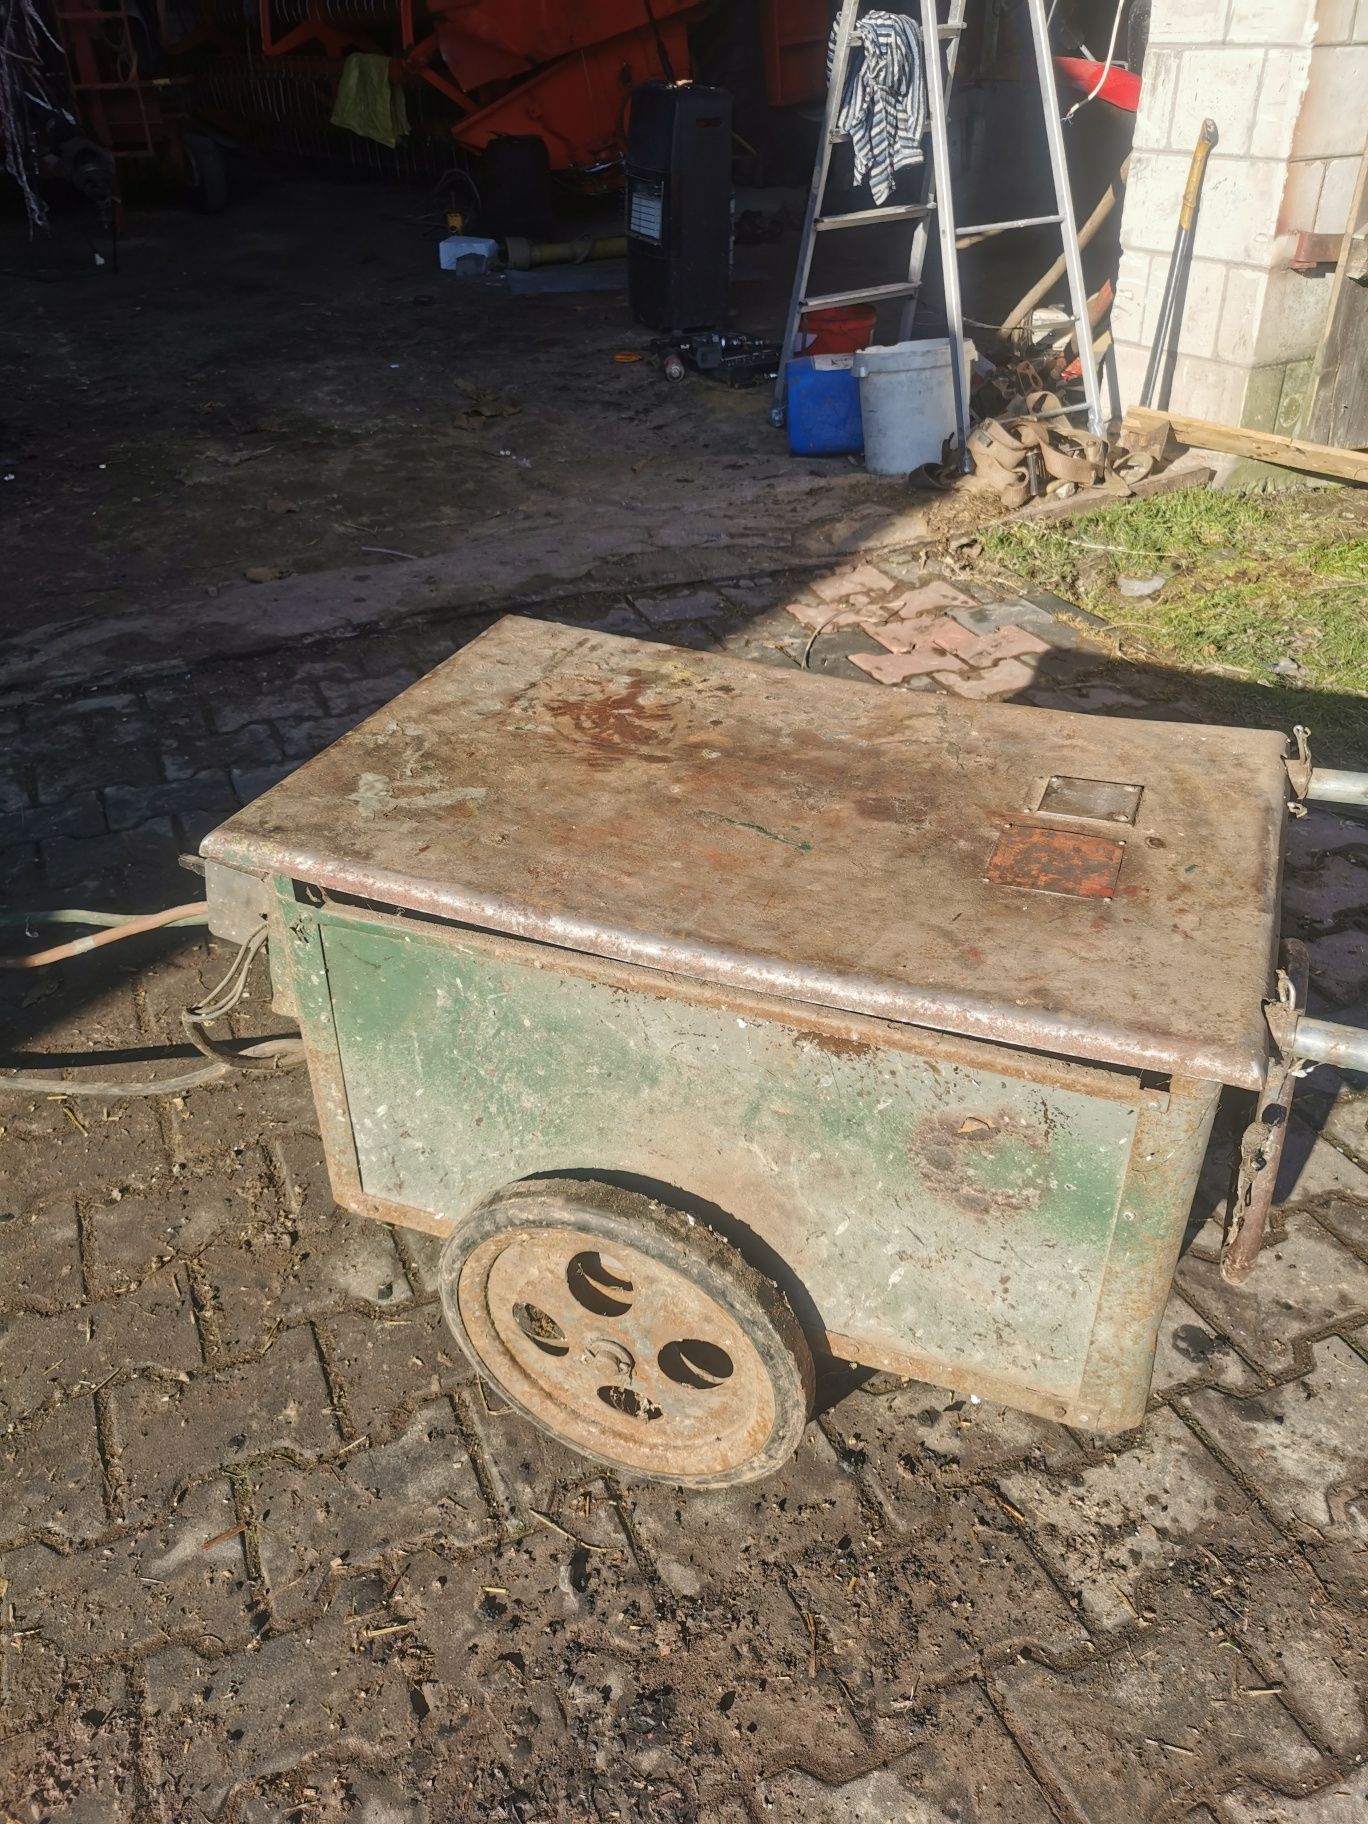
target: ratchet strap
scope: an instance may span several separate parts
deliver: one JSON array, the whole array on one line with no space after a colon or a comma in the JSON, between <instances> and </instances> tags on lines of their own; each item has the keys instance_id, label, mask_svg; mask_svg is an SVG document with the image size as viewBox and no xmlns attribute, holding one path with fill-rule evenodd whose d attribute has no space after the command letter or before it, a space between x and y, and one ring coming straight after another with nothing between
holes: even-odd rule
<instances>
[{"instance_id":1,"label":"ratchet strap","mask_svg":"<svg viewBox=\"0 0 1368 1824\"><path fill-rule=\"evenodd\" d=\"M1004 507L1012 511L1038 495L1057 491L1065 483L1077 488L1100 486L1120 497L1132 494L1132 484L1150 474L1154 458L1129 452L1069 423L1057 395L1038 389L1021 397L1018 412L981 420L970 434L968 445L979 484L1000 493Z\"/></svg>"}]
</instances>

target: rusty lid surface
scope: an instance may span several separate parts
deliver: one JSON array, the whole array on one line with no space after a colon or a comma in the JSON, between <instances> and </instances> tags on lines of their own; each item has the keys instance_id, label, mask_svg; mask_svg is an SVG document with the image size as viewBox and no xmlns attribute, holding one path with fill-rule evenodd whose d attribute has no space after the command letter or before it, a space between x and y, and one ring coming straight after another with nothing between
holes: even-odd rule
<instances>
[{"instance_id":1,"label":"rusty lid surface","mask_svg":"<svg viewBox=\"0 0 1368 1824\"><path fill-rule=\"evenodd\" d=\"M204 839L204 855L260 874L279 873L332 890L707 981L1106 1063L1258 1086L1268 1045L1261 1008L1274 966L1286 784L1280 735L1235 729L1113 719L904 693L510 616Z\"/></svg>"}]
</instances>

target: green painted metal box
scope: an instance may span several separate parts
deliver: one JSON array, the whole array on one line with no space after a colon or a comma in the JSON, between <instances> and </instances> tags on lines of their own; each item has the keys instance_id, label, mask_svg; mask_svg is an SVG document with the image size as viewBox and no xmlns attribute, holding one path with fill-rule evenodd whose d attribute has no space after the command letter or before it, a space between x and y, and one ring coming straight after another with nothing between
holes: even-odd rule
<instances>
[{"instance_id":1,"label":"green painted metal box","mask_svg":"<svg viewBox=\"0 0 1368 1824\"><path fill-rule=\"evenodd\" d=\"M813 1347L1100 1431L1142 1419L1160 1321L1221 1085L1257 1088L1265 1073L1287 779L1281 738L1256 732L1112 720L897 692L509 618L206 839L211 899L224 929L241 934L232 882L266 882L276 996L302 1023L335 1194L345 1207L448 1235L515 1182L590 1176L647 1194L719 1235L782 1290Z\"/></svg>"}]
</instances>

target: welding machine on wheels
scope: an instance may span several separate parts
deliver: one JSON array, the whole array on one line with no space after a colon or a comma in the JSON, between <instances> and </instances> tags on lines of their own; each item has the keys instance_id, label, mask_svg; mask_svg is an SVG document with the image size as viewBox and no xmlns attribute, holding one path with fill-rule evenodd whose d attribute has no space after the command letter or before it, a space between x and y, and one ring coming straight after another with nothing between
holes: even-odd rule
<instances>
[{"instance_id":1,"label":"welding machine on wheels","mask_svg":"<svg viewBox=\"0 0 1368 1824\"><path fill-rule=\"evenodd\" d=\"M700 1487L742 1483L770 1472L794 1450L810 1413L816 1352L937 1383L1101 1433L1142 1422L1160 1322L1218 1100L1226 1084L1259 1096L1226 1249L1227 1276L1242 1277L1259 1245L1295 1063L1320 1058L1368 1068L1368 1034L1305 1018L1303 966L1277 936L1285 821L1305 797L1365 798L1368 775L1323 775L1274 733L1102 718L901 693L510 617L205 839L211 923L225 938L269 944L277 1005L299 1018L335 1194L345 1208L445 1237L440 1286L448 1322L476 1368L532 1423L614 1469Z\"/></svg>"}]
</instances>

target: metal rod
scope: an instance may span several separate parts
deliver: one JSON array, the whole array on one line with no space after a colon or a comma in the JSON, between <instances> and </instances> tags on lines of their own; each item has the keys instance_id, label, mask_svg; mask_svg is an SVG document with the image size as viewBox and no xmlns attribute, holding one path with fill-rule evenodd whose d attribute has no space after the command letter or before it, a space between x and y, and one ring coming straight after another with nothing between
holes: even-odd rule
<instances>
[{"instance_id":1,"label":"metal rod","mask_svg":"<svg viewBox=\"0 0 1368 1824\"><path fill-rule=\"evenodd\" d=\"M937 182L933 162L923 159L920 193L924 209L913 230L908 262L908 279L917 287L906 300L900 313L898 339L904 342L912 338L922 286L926 256L929 244L929 218L936 205ZM938 38L946 44L943 88L947 107L954 82L966 15L968 0L950 0L949 18L939 29ZM938 45L929 45L923 40L923 56L925 60L938 53Z\"/></svg>"},{"instance_id":2,"label":"metal rod","mask_svg":"<svg viewBox=\"0 0 1368 1824\"><path fill-rule=\"evenodd\" d=\"M1105 420L1087 302L1087 293L1067 164L1063 127L1059 114L1045 0L1026 0L1033 35L1046 134L1058 208L1083 385L1088 405L1088 426L1095 436L1105 436Z\"/></svg>"},{"instance_id":3,"label":"metal rod","mask_svg":"<svg viewBox=\"0 0 1368 1824\"><path fill-rule=\"evenodd\" d=\"M1368 804L1368 773L1319 767L1312 767L1305 797L1310 800L1350 804Z\"/></svg>"},{"instance_id":4,"label":"metal rod","mask_svg":"<svg viewBox=\"0 0 1368 1824\"><path fill-rule=\"evenodd\" d=\"M1154 341L1141 394L1141 404L1146 407L1153 405L1158 384L1160 409L1167 405L1177 356L1177 345L1191 261L1196 215L1207 162L1218 137L1214 120L1204 119L1192 155ZM1161 363L1164 374L1160 382Z\"/></svg>"},{"instance_id":5,"label":"metal rod","mask_svg":"<svg viewBox=\"0 0 1368 1824\"><path fill-rule=\"evenodd\" d=\"M1334 1065L1344 1069L1368 1072L1368 1029L1356 1028L1340 1023L1302 1017L1297 1023L1292 1045L1293 1054L1299 1059Z\"/></svg>"},{"instance_id":6,"label":"metal rod","mask_svg":"<svg viewBox=\"0 0 1368 1824\"><path fill-rule=\"evenodd\" d=\"M957 251L946 107L936 0L922 0L922 33L933 160L933 178L942 256L944 301L950 347L960 471L967 474L973 464L968 448L969 430L968 379L963 330L963 312Z\"/></svg>"},{"instance_id":7,"label":"metal rod","mask_svg":"<svg viewBox=\"0 0 1368 1824\"><path fill-rule=\"evenodd\" d=\"M805 299L815 243L815 223L821 209L829 173L833 139L844 94L851 42L858 14L858 0L843 0L833 52L819 147L814 168L776 377L770 415L776 427L785 422L787 375Z\"/></svg>"},{"instance_id":8,"label":"metal rod","mask_svg":"<svg viewBox=\"0 0 1368 1824\"><path fill-rule=\"evenodd\" d=\"M1061 217L1057 214L1025 218L1018 218L996 222L963 226L957 231L961 237L973 235L988 236L1019 229L1040 226L1055 226L1060 224Z\"/></svg>"}]
</instances>

